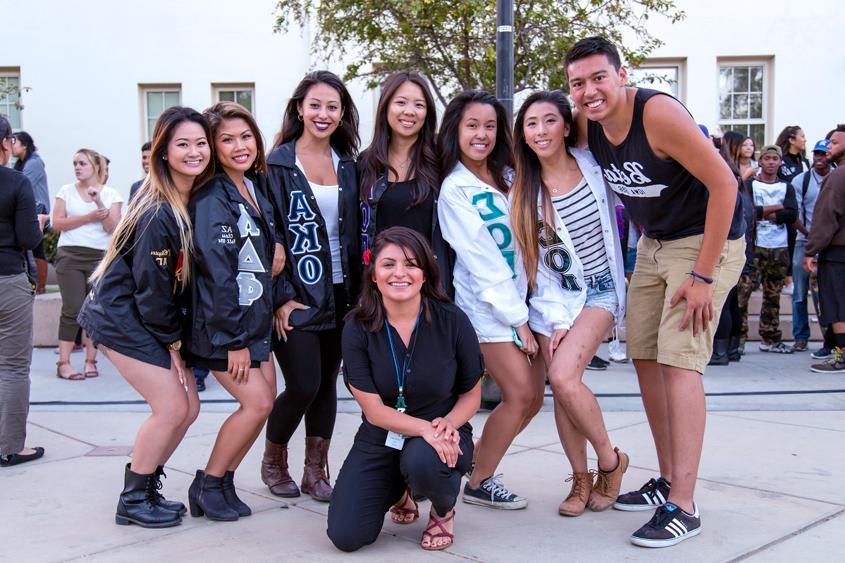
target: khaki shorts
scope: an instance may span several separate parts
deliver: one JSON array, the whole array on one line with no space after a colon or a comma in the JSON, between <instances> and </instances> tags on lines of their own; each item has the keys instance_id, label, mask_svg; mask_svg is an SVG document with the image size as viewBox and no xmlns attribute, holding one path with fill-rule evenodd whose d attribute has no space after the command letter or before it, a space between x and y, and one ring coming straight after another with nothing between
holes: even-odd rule
<instances>
[{"instance_id":1,"label":"khaki shorts","mask_svg":"<svg viewBox=\"0 0 845 563\"><path fill-rule=\"evenodd\" d=\"M632 359L654 360L662 364L703 373L711 357L714 334L718 325L720 314L728 293L736 284L745 261L745 237L726 242L713 273L713 305L714 317L704 331L693 337L691 324L682 332L679 327L687 307L683 300L671 309L669 303L676 290L688 277L698 257L703 239L703 234L676 240L661 241L642 236L638 242L636 266L629 286L627 302L627 351Z\"/></svg>"}]
</instances>

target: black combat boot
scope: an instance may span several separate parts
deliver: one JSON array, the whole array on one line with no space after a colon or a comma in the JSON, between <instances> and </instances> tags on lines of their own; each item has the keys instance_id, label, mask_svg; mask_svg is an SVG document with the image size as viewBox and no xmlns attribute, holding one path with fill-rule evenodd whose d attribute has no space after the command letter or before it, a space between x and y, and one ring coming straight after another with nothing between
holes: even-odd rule
<instances>
[{"instance_id":1,"label":"black combat boot","mask_svg":"<svg viewBox=\"0 0 845 563\"><path fill-rule=\"evenodd\" d=\"M154 496L157 481L155 473L144 475L132 472L128 463L125 470L125 485L118 502L115 519L116 523L120 525L126 525L135 524L147 528L161 528L174 526L181 523L181 517L178 512L171 511L156 503Z\"/></svg>"}]
</instances>

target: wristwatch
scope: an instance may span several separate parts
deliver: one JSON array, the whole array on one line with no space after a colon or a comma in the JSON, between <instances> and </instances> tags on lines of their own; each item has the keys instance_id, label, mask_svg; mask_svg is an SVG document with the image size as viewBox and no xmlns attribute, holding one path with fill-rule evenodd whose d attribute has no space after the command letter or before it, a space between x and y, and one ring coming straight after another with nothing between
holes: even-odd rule
<instances>
[{"instance_id":1,"label":"wristwatch","mask_svg":"<svg viewBox=\"0 0 845 563\"><path fill-rule=\"evenodd\" d=\"M179 351L181 348L182 344L181 340L177 340L177 341L171 343L167 345L168 350L173 351Z\"/></svg>"}]
</instances>

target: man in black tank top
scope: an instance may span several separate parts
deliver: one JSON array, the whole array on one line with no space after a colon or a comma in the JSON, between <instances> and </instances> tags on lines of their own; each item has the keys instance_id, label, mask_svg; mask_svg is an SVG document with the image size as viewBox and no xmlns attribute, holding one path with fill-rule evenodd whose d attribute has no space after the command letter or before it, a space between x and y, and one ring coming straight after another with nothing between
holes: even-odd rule
<instances>
[{"instance_id":1,"label":"man in black tank top","mask_svg":"<svg viewBox=\"0 0 845 563\"><path fill-rule=\"evenodd\" d=\"M632 543L647 547L668 547L701 532L701 521L693 496L703 441L706 412L701 375L710 358L715 329L725 298L737 281L744 261L744 223L736 178L682 104L672 97L653 90L626 87L627 75L615 46L601 37L580 40L567 54L564 63L573 99L578 111L579 139L586 139L610 189L621 199L632 219L644 229L628 294L627 324L628 352L634 362L659 461L660 475L637 491L619 496L614 507L621 510L645 510L657 508L656 516L632 535Z\"/></svg>"}]
</instances>

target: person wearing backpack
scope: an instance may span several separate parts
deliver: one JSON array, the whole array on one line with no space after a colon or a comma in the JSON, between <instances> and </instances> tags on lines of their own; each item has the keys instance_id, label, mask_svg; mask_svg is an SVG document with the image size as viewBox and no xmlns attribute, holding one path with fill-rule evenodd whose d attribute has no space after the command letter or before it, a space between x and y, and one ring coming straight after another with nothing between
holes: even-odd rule
<instances>
[{"instance_id":1,"label":"person wearing backpack","mask_svg":"<svg viewBox=\"0 0 845 563\"><path fill-rule=\"evenodd\" d=\"M811 169L794 177L792 183L796 196L798 207L798 218L795 224L798 233L792 263L792 273L794 284L792 299L792 327L794 342L794 352L807 352L810 333L807 299L810 273L804 270L802 265L806 243L806 237L812 225L814 208L819 194L821 183L831 170L831 165L827 158L828 140L821 140L815 144L813 151L813 163ZM818 296L813 294L814 303L818 312Z\"/></svg>"}]
</instances>

